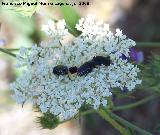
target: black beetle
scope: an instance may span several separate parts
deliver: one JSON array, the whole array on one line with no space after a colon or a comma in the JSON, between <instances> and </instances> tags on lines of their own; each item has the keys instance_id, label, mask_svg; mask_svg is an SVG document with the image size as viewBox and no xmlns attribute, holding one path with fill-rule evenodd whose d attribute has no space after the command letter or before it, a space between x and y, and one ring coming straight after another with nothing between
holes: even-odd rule
<instances>
[{"instance_id":1,"label":"black beetle","mask_svg":"<svg viewBox=\"0 0 160 135\"><path fill-rule=\"evenodd\" d=\"M87 74L91 72L95 66L95 63L93 61L89 61L85 63L78 68L77 73L78 76L82 76Z\"/></svg>"},{"instance_id":2,"label":"black beetle","mask_svg":"<svg viewBox=\"0 0 160 135\"><path fill-rule=\"evenodd\" d=\"M66 66L60 65L58 65L53 68L53 73L57 75L63 75L68 74L68 67Z\"/></svg>"},{"instance_id":3,"label":"black beetle","mask_svg":"<svg viewBox=\"0 0 160 135\"><path fill-rule=\"evenodd\" d=\"M97 56L93 57L92 61L96 64L94 65L100 65L98 66L102 65L109 66L111 63L110 57L108 55L107 57L101 56Z\"/></svg>"},{"instance_id":4,"label":"black beetle","mask_svg":"<svg viewBox=\"0 0 160 135\"><path fill-rule=\"evenodd\" d=\"M72 74L76 73L78 68L75 66L69 68L69 72Z\"/></svg>"}]
</instances>

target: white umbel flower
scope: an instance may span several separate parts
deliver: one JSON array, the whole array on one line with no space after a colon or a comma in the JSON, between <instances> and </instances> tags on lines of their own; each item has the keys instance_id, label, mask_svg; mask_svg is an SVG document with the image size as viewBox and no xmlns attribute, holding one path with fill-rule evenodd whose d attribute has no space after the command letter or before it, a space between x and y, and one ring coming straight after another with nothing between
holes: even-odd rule
<instances>
[{"instance_id":1,"label":"white umbel flower","mask_svg":"<svg viewBox=\"0 0 160 135\"><path fill-rule=\"evenodd\" d=\"M66 24L64 20L62 20L57 23L50 21L49 20L48 25L43 25L42 29L46 34L52 38L51 42L47 43L42 43L42 46L34 46L30 49L22 48L17 56L18 60L17 66L20 67L22 66L26 68L23 73L17 78L15 82L11 84L11 90L14 92L13 97L17 102L22 104L27 101L29 101L38 106L43 113L49 112L57 116L62 120L65 120L70 118L77 114L82 105L91 105L94 109L98 109L101 106L107 106L107 97L112 96L112 88L118 88L122 90L126 88L130 91L134 89L136 85L142 83L137 77L137 73L140 71L137 67L127 61L120 58L123 53L127 57L129 57L129 47L135 46L135 42L123 35L121 30L117 29L115 35L109 29L109 25L97 20L95 16L89 16L86 18L82 18L76 26L77 30L81 31L83 33L77 37L70 43L62 44L59 42L68 34L69 34L66 28ZM86 62L91 60L95 56L103 56L105 57L110 56L111 64L107 66L102 65L95 68L89 73L87 75L79 76L77 74L57 75L53 74L53 68L58 65L63 65L69 67L75 66L79 67Z\"/></svg>"}]
</instances>

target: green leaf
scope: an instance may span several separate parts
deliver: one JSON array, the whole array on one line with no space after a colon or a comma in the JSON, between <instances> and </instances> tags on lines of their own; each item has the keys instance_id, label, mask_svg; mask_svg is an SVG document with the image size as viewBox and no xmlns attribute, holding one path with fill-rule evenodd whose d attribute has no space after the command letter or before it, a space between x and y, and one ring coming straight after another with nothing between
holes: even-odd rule
<instances>
[{"instance_id":1,"label":"green leaf","mask_svg":"<svg viewBox=\"0 0 160 135\"><path fill-rule=\"evenodd\" d=\"M31 17L34 13L39 11L40 7L40 3L39 5L38 0L26 0L28 1L22 0L16 0L12 3L23 3L23 2L26 4L22 5L24 4L20 5L16 5L8 6L6 9L15 11L16 12L22 15L27 17ZM33 5L29 5L32 3L33 3Z\"/></svg>"},{"instance_id":2,"label":"green leaf","mask_svg":"<svg viewBox=\"0 0 160 135\"><path fill-rule=\"evenodd\" d=\"M77 36L81 34L82 33L75 28L76 24L80 18L80 16L76 10L71 6L63 5L65 6L60 6L59 8L61 13L67 24L69 32L75 36ZM56 1L58 0L52 0L55 2L67 3L67 0L60 0Z\"/></svg>"},{"instance_id":3,"label":"green leaf","mask_svg":"<svg viewBox=\"0 0 160 135\"><path fill-rule=\"evenodd\" d=\"M143 89L147 89L152 90L158 92L160 92L160 82L159 84L160 76L160 55L156 54L152 54L152 56L150 58L148 63L141 69L142 73L142 81L143 79L142 84L143 84L142 87Z\"/></svg>"},{"instance_id":4,"label":"green leaf","mask_svg":"<svg viewBox=\"0 0 160 135\"><path fill-rule=\"evenodd\" d=\"M34 23L33 19L26 17L16 13L16 12L10 10L6 10L3 8L1 12L4 17L6 16L6 18L5 18L13 28L17 31L18 31L23 34L27 35L32 33L34 29Z\"/></svg>"}]
</instances>

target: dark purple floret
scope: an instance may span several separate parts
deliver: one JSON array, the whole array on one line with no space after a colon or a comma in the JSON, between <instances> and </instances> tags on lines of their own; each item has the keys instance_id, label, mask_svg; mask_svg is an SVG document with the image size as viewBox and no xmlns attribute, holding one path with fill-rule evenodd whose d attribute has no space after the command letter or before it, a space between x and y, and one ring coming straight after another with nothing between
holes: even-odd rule
<instances>
[{"instance_id":1,"label":"dark purple floret","mask_svg":"<svg viewBox=\"0 0 160 135\"><path fill-rule=\"evenodd\" d=\"M77 67L75 65L74 67L70 67L69 70L70 73L73 74L77 72Z\"/></svg>"},{"instance_id":2,"label":"dark purple floret","mask_svg":"<svg viewBox=\"0 0 160 135\"><path fill-rule=\"evenodd\" d=\"M122 91L121 89L122 94L123 93L127 93L128 91L128 90L125 86Z\"/></svg>"},{"instance_id":3,"label":"dark purple floret","mask_svg":"<svg viewBox=\"0 0 160 135\"><path fill-rule=\"evenodd\" d=\"M77 73L78 76L82 76L87 74L91 72L95 66L95 63L93 61L89 61L85 63L78 68Z\"/></svg>"},{"instance_id":4,"label":"dark purple floret","mask_svg":"<svg viewBox=\"0 0 160 135\"><path fill-rule=\"evenodd\" d=\"M110 57L109 56L107 57L100 56L96 56L94 57L93 57L92 61L96 63L95 64L100 66L101 65L109 66L111 63Z\"/></svg>"},{"instance_id":5,"label":"dark purple floret","mask_svg":"<svg viewBox=\"0 0 160 135\"><path fill-rule=\"evenodd\" d=\"M68 70L67 66L59 65L57 67L56 65L53 69L53 73L57 75L63 75L68 74Z\"/></svg>"},{"instance_id":6,"label":"dark purple floret","mask_svg":"<svg viewBox=\"0 0 160 135\"><path fill-rule=\"evenodd\" d=\"M123 60L129 60L129 57L127 57L123 54L119 57Z\"/></svg>"}]
</instances>

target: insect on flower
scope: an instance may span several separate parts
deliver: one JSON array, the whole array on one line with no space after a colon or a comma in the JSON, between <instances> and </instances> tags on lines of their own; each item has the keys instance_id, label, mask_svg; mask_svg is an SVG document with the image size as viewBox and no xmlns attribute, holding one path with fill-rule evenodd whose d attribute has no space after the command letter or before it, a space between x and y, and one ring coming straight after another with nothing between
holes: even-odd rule
<instances>
[{"instance_id":1,"label":"insect on flower","mask_svg":"<svg viewBox=\"0 0 160 135\"><path fill-rule=\"evenodd\" d=\"M111 62L109 55L108 57L100 56L97 56L93 57L92 61L96 64L94 65L100 65L98 66L103 65L108 66L112 63Z\"/></svg>"},{"instance_id":2,"label":"insect on flower","mask_svg":"<svg viewBox=\"0 0 160 135\"><path fill-rule=\"evenodd\" d=\"M78 68L75 66L69 68L69 72L72 74L76 73Z\"/></svg>"},{"instance_id":3,"label":"insect on flower","mask_svg":"<svg viewBox=\"0 0 160 135\"><path fill-rule=\"evenodd\" d=\"M57 67L56 65L53 69L53 73L57 75L63 75L68 74L68 67L67 66L59 65Z\"/></svg>"},{"instance_id":4,"label":"insect on flower","mask_svg":"<svg viewBox=\"0 0 160 135\"><path fill-rule=\"evenodd\" d=\"M91 72L95 66L95 63L93 61L89 61L85 63L78 68L77 72L78 76L82 76L87 74Z\"/></svg>"}]
</instances>

